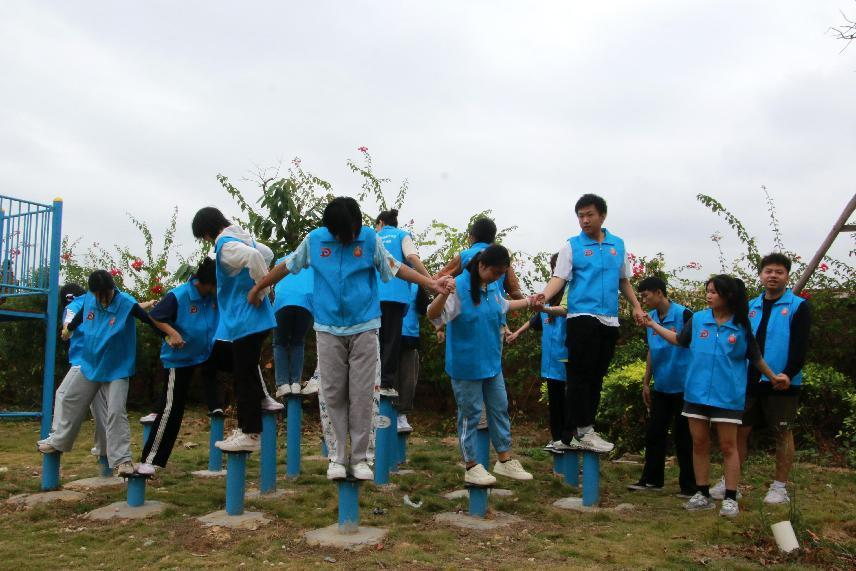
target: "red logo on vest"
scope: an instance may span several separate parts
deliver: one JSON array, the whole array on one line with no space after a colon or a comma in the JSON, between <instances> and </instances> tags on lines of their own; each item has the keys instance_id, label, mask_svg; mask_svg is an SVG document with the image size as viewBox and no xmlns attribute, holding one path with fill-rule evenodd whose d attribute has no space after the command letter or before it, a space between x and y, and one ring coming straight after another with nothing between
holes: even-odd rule
<instances>
[{"instance_id":1,"label":"red logo on vest","mask_svg":"<svg viewBox=\"0 0 856 571\"><path fill-rule=\"evenodd\" d=\"M703 328L700 332L700 338L705 339L709 337L709 333L708 330L704 329Z\"/></svg>"},{"instance_id":2,"label":"red logo on vest","mask_svg":"<svg viewBox=\"0 0 856 571\"><path fill-rule=\"evenodd\" d=\"M192 314L196 314L198 311L198 307L195 305L191 305L190 308L190 313Z\"/></svg>"},{"instance_id":3,"label":"red logo on vest","mask_svg":"<svg viewBox=\"0 0 856 571\"><path fill-rule=\"evenodd\" d=\"M757 314L756 310L753 310L749 312L748 317L751 318L755 318Z\"/></svg>"},{"instance_id":4,"label":"red logo on vest","mask_svg":"<svg viewBox=\"0 0 856 571\"><path fill-rule=\"evenodd\" d=\"M321 248L321 256L322 258L330 256L332 252L330 248Z\"/></svg>"},{"instance_id":5,"label":"red logo on vest","mask_svg":"<svg viewBox=\"0 0 856 571\"><path fill-rule=\"evenodd\" d=\"M588 257L593 255L593 251L589 249L587 249L584 251L584 255Z\"/></svg>"},{"instance_id":6,"label":"red logo on vest","mask_svg":"<svg viewBox=\"0 0 856 571\"><path fill-rule=\"evenodd\" d=\"M617 254L617 252L615 248L611 248L610 253L611 255L616 256Z\"/></svg>"},{"instance_id":7,"label":"red logo on vest","mask_svg":"<svg viewBox=\"0 0 856 571\"><path fill-rule=\"evenodd\" d=\"M115 323L115 317L111 317L108 323L111 328Z\"/></svg>"},{"instance_id":8,"label":"red logo on vest","mask_svg":"<svg viewBox=\"0 0 856 571\"><path fill-rule=\"evenodd\" d=\"M356 246L353 251L353 255L356 257L362 257L363 251L362 253L362 249L360 246Z\"/></svg>"},{"instance_id":9,"label":"red logo on vest","mask_svg":"<svg viewBox=\"0 0 856 571\"><path fill-rule=\"evenodd\" d=\"M91 311L87 314L87 320L94 320L94 313L95 312Z\"/></svg>"},{"instance_id":10,"label":"red logo on vest","mask_svg":"<svg viewBox=\"0 0 856 571\"><path fill-rule=\"evenodd\" d=\"M783 308L781 311L781 315L785 316L788 315L789 311L788 308Z\"/></svg>"},{"instance_id":11,"label":"red logo on vest","mask_svg":"<svg viewBox=\"0 0 856 571\"><path fill-rule=\"evenodd\" d=\"M735 344L737 340L737 339L735 335L730 335L728 338L728 343L731 344Z\"/></svg>"}]
</instances>

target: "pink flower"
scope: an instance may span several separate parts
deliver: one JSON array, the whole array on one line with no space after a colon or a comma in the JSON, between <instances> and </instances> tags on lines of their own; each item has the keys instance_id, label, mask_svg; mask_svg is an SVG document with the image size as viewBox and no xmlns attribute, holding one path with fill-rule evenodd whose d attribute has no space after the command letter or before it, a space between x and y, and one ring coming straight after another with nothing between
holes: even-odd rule
<instances>
[{"instance_id":1,"label":"pink flower","mask_svg":"<svg viewBox=\"0 0 856 571\"><path fill-rule=\"evenodd\" d=\"M70 262L72 258L72 254L70 252L66 252L61 255L61 260L66 263Z\"/></svg>"},{"instance_id":2,"label":"pink flower","mask_svg":"<svg viewBox=\"0 0 856 571\"><path fill-rule=\"evenodd\" d=\"M821 263L819 267L820 271L825 272L829 269L829 266L825 263Z\"/></svg>"},{"instance_id":3,"label":"pink flower","mask_svg":"<svg viewBox=\"0 0 856 571\"><path fill-rule=\"evenodd\" d=\"M113 277L120 276L122 275L122 271L117 268L111 268L110 272Z\"/></svg>"},{"instance_id":4,"label":"pink flower","mask_svg":"<svg viewBox=\"0 0 856 571\"><path fill-rule=\"evenodd\" d=\"M635 255L631 253L627 253L627 256L628 260L633 261L634 261L637 259Z\"/></svg>"},{"instance_id":5,"label":"pink flower","mask_svg":"<svg viewBox=\"0 0 856 571\"><path fill-rule=\"evenodd\" d=\"M358 146L358 150L363 153L367 153L368 152L368 148L364 146L360 146L359 148Z\"/></svg>"},{"instance_id":6,"label":"pink flower","mask_svg":"<svg viewBox=\"0 0 856 571\"><path fill-rule=\"evenodd\" d=\"M141 259L137 258L130 264L132 268L136 271L139 271L143 266L143 262Z\"/></svg>"},{"instance_id":7,"label":"pink flower","mask_svg":"<svg viewBox=\"0 0 856 571\"><path fill-rule=\"evenodd\" d=\"M156 295L160 295L163 291L163 287L161 284L157 283L150 289L151 293L155 294Z\"/></svg>"},{"instance_id":8,"label":"pink flower","mask_svg":"<svg viewBox=\"0 0 856 571\"><path fill-rule=\"evenodd\" d=\"M797 295L802 298L807 300L812 298L811 294L804 290Z\"/></svg>"},{"instance_id":9,"label":"pink flower","mask_svg":"<svg viewBox=\"0 0 856 571\"><path fill-rule=\"evenodd\" d=\"M701 268L701 264L697 262L694 261L687 264L687 268L696 270Z\"/></svg>"},{"instance_id":10,"label":"pink flower","mask_svg":"<svg viewBox=\"0 0 856 571\"><path fill-rule=\"evenodd\" d=\"M292 164L296 167L300 167L301 161L302 160L298 157L296 157L292 160Z\"/></svg>"}]
</instances>

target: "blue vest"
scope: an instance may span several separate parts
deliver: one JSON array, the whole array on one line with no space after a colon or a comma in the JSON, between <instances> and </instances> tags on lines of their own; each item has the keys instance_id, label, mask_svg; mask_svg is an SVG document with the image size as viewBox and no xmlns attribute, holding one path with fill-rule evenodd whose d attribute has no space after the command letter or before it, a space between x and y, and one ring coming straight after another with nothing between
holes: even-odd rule
<instances>
[{"instance_id":1,"label":"blue vest","mask_svg":"<svg viewBox=\"0 0 856 571\"><path fill-rule=\"evenodd\" d=\"M785 293L774 303L767 323L766 334L764 345L761 349L765 361L774 373L779 373L783 371L787 364L789 348L791 321L798 308L805 301L801 297L794 295L790 289L786 289ZM756 335L762 318L764 293L749 302L749 320ZM791 379L791 384L800 386L802 379L802 370ZM762 374L761 382L769 382L768 378Z\"/></svg>"},{"instance_id":2,"label":"blue vest","mask_svg":"<svg viewBox=\"0 0 856 571\"><path fill-rule=\"evenodd\" d=\"M417 284L409 284L410 294L409 306L403 320L402 329L402 335L408 337L420 337L420 316L416 309L416 300L419 287Z\"/></svg>"},{"instance_id":3,"label":"blue vest","mask_svg":"<svg viewBox=\"0 0 856 571\"><path fill-rule=\"evenodd\" d=\"M572 252L572 278L568 286L567 300L568 313L584 313L614 317L618 316L619 281L625 257L625 249L623 240L604 229L605 240L600 244L583 233L568 239Z\"/></svg>"},{"instance_id":4,"label":"blue vest","mask_svg":"<svg viewBox=\"0 0 856 571\"><path fill-rule=\"evenodd\" d=\"M209 358L214 342L214 338L219 322L216 300L213 296L202 297L195 285L196 279L171 290L177 301L176 320L172 325L184 339L185 345L179 349L173 349L164 340L160 353L161 359L165 368L176 368L193 366L204 362Z\"/></svg>"},{"instance_id":5,"label":"blue vest","mask_svg":"<svg viewBox=\"0 0 856 571\"><path fill-rule=\"evenodd\" d=\"M684 386L691 355L689 351L671 344L652 329L647 328L647 338L653 376L655 382L654 389L659 392L674 394L684 392ZM678 334L682 331L684 324L683 315L686 307L671 301L667 315L660 321L657 309L648 312L652 319L664 327ZM693 343L697 342L694 338Z\"/></svg>"},{"instance_id":6,"label":"blue vest","mask_svg":"<svg viewBox=\"0 0 856 571\"><path fill-rule=\"evenodd\" d=\"M311 313L313 309L312 304L312 294L314 285L313 272L308 270L293 274L289 273L279 282L276 285L274 289L275 294L273 306L274 312L278 312L281 309L287 306L296 306L301 307L307 310ZM292 257L288 255L276 261L277 265Z\"/></svg>"},{"instance_id":7,"label":"blue vest","mask_svg":"<svg viewBox=\"0 0 856 571\"><path fill-rule=\"evenodd\" d=\"M326 326L349 327L380 318L380 303L378 291L378 277L374 264L377 236L374 230L364 226L356 240L344 247L324 226L309 233L310 265L314 273L313 304L315 323Z\"/></svg>"},{"instance_id":8,"label":"blue vest","mask_svg":"<svg viewBox=\"0 0 856 571\"><path fill-rule=\"evenodd\" d=\"M542 330L541 373L541 377L558 381L566 381L566 368L563 360L568 360L568 350L566 344L566 316L549 317L545 312L540 314Z\"/></svg>"},{"instance_id":9,"label":"blue vest","mask_svg":"<svg viewBox=\"0 0 856 571\"><path fill-rule=\"evenodd\" d=\"M746 358L747 344L746 331L730 320L718 326L710 308L694 313L692 321L692 329L693 335L690 347L691 356L685 383L684 400L691 403L712 406L732 410L744 410L747 380L748 362Z\"/></svg>"},{"instance_id":10,"label":"blue vest","mask_svg":"<svg viewBox=\"0 0 856 571\"><path fill-rule=\"evenodd\" d=\"M116 290L113 299L107 308L103 308L91 291L84 296L83 310L83 320L79 328L83 334L83 348L80 361L81 371L88 380L95 382L108 382L133 376L135 370L136 348L136 325L131 313L137 301L127 293Z\"/></svg>"},{"instance_id":11,"label":"blue vest","mask_svg":"<svg viewBox=\"0 0 856 571\"><path fill-rule=\"evenodd\" d=\"M395 302L407 304L410 298L409 291L409 283L396 276L388 282L383 282L378 276L379 297L380 301L387 302ZM403 253L402 246L402 240L410 234L393 226L385 226L377 234L381 239L385 248L391 256L401 263L406 263Z\"/></svg>"},{"instance_id":12,"label":"blue vest","mask_svg":"<svg viewBox=\"0 0 856 571\"><path fill-rule=\"evenodd\" d=\"M220 255L223 245L232 241L244 243L236 238L227 236L217 240L215 248L217 259L216 273L217 279L217 297L219 308L219 315L221 326L218 330L218 334L224 341L233 341L260 332L272 329L276 324L270 301L266 296L257 307L247 302L247 295L255 284L246 267L241 269L237 274L231 277L222 266Z\"/></svg>"},{"instance_id":13,"label":"blue vest","mask_svg":"<svg viewBox=\"0 0 856 571\"><path fill-rule=\"evenodd\" d=\"M490 284L486 291L480 291L481 301L478 306L473 303L470 292L470 274L465 270L456 280L456 289L461 305L461 314L447 324L445 367L446 373L454 380L479 380L492 378L501 372L501 358L502 350L500 334L501 318L503 314L501 307L501 293L496 283Z\"/></svg>"},{"instance_id":14,"label":"blue vest","mask_svg":"<svg viewBox=\"0 0 856 571\"><path fill-rule=\"evenodd\" d=\"M83 333L79 326L71 335L68 352L69 363L73 366L80 366L83 352ZM84 302L85 294L76 297L67 305L65 311L75 315L82 310Z\"/></svg>"}]
</instances>

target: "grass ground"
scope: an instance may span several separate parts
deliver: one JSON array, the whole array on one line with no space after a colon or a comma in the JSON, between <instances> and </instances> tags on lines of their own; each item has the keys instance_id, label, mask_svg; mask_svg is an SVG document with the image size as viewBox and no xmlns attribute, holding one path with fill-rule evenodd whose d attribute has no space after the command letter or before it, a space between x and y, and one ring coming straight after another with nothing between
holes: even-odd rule
<instances>
[{"instance_id":1,"label":"grass ground","mask_svg":"<svg viewBox=\"0 0 856 571\"><path fill-rule=\"evenodd\" d=\"M502 479L501 485L515 491L514 497L491 499L491 508L519 516L523 521L513 527L489 532L466 531L433 522L435 513L465 509L465 500L446 501L441 494L461 487L463 475L449 421L422 422L414 416L415 431L409 450L409 467L417 473L393 478L399 488L388 492L364 485L361 500L362 524L386 527L391 531L383 548L352 553L308 546L301 538L304 531L336 522L336 489L325 480L323 461L304 461L302 476L295 481L280 480L278 486L297 492L279 499L258 501L247 505L274 517L272 523L253 532L201 527L194 518L224 507L225 481L195 479L188 472L207 466L207 418L196 412L187 417L171 463L149 486L147 498L163 501L172 506L163 514L144 521L94 523L81 517L90 510L124 498L123 488L88 493L81 503L41 505L25 512L0 503L0 569L249 567L422 568L488 568L505 569L538 567L655 568L757 568L855 568L856 559L856 472L802 461L795 470L797 486L795 514L786 507L761 505L772 466L759 456L747 463L740 517L730 521L712 512L690 515L681 509L681 501L675 497L676 468L667 468L667 493L626 492L625 485L637 479L641 466L603 462L601 504L608 507L629 501L636 508L628 512L575 513L551 507L553 501L573 494L551 472L551 459L538 447L547 436L534 426L515 424L515 451L536 479L526 484ZM40 455L34 450L39 428L35 422L7 422L0 425L0 498L39 490ZM93 434L91 421L83 429L77 449L63 456L63 481L96 475L96 463L88 452ZM778 553L769 532L769 524L789 517L796 522L803 549L789 557ZM318 454L317 416L305 415L304 455ZM403 505L403 495L424 501L420 510ZM255 480L258 473L257 457L248 463L248 480ZM138 423L132 421L134 449L138 452L141 436ZM198 443L198 447L184 448L183 443Z\"/></svg>"}]
</instances>

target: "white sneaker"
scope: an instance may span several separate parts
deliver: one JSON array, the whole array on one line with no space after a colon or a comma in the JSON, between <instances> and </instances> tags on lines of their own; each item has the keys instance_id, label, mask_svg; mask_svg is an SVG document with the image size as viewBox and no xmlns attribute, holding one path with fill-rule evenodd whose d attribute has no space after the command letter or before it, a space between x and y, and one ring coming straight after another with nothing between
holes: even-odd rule
<instances>
[{"instance_id":1,"label":"white sneaker","mask_svg":"<svg viewBox=\"0 0 856 571\"><path fill-rule=\"evenodd\" d=\"M347 475L346 467L344 465L331 461L328 466L327 473L327 479L332 480L341 479L345 479Z\"/></svg>"},{"instance_id":2,"label":"white sneaker","mask_svg":"<svg viewBox=\"0 0 856 571\"><path fill-rule=\"evenodd\" d=\"M275 394L276 397L282 397L291 394L292 390L291 389L291 384L286 383L278 386Z\"/></svg>"},{"instance_id":3,"label":"white sneaker","mask_svg":"<svg viewBox=\"0 0 856 571\"><path fill-rule=\"evenodd\" d=\"M271 397L267 395L261 400L261 406L262 410L269 411L278 411L283 409L284 405Z\"/></svg>"},{"instance_id":4,"label":"white sneaker","mask_svg":"<svg viewBox=\"0 0 856 571\"><path fill-rule=\"evenodd\" d=\"M373 480L374 476L372 470L366 462L359 462L351 467L353 477L360 480Z\"/></svg>"},{"instance_id":5,"label":"white sneaker","mask_svg":"<svg viewBox=\"0 0 856 571\"><path fill-rule=\"evenodd\" d=\"M147 463L141 463L137 465L136 473L143 475L154 475L156 471L157 466Z\"/></svg>"},{"instance_id":6,"label":"white sneaker","mask_svg":"<svg viewBox=\"0 0 856 571\"><path fill-rule=\"evenodd\" d=\"M550 452L555 451L555 445L554 441L550 440L546 445L544 445L543 449Z\"/></svg>"},{"instance_id":7,"label":"white sneaker","mask_svg":"<svg viewBox=\"0 0 856 571\"><path fill-rule=\"evenodd\" d=\"M481 486L490 486L496 484L496 478L492 475L480 464L477 464L471 468L465 470L465 482Z\"/></svg>"},{"instance_id":8,"label":"white sneaker","mask_svg":"<svg viewBox=\"0 0 856 571\"><path fill-rule=\"evenodd\" d=\"M149 423L153 423L157 418L157 413L152 412L140 418L140 423L146 424Z\"/></svg>"},{"instance_id":9,"label":"white sneaker","mask_svg":"<svg viewBox=\"0 0 856 571\"><path fill-rule=\"evenodd\" d=\"M225 414L222 408L215 408L214 410L210 411L209 416L224 416Z\"/></svg>"},{"instance_id":10,"label":"white sneaker","mask_svg":"<svg viewBox=\"0 0 856 571\"><path fill-rule=\"evenodd\" d=\"M787 503L790 501L788 493L786 488L771 485L763 501L766 504L782 504Z\"/></svg>"},{"instance_id":11,"label":"white sneaker","mask_svg":"<svg viewBox=\"0 0 856 571\"><path fill-rule=\"evenodd\" d=\"M118 465L116 469L117 471L117 475L121 477L126 476L130 476L134 474L136 470L134 465L131 461L127 461Z\"/></svg>"},{"instance_id":12,"label":"white sneaker","mask_svg":"<svg viewBox=\"0 0 856 571\"><path fill-rule=\"evenodd\" d=\"M729 498L730 499L724 499L722 502L719 514L720 516L731 517L736 517L739 513L739 506L737 501Z\"/></svg>"},{"instance_id":13,"label":"white sneaker","mask_svg":"<svg viewBox=\"0 0 856 571\"><path fill-rule=\"evenodd\" d=\"M582 436L575 439L579 444L582 449L600 453L607 453L612 451L615 445L603 439L598 433L591 431Z\"/></svg>"},{"instance_id":14,"label":"white sneaker","mask_svg":"<svg viewBox=\"0 0 856 571\"><path fill-rule=\"evenodd\" d=\"M294 395L300 395L301 393L301 386L299 382L295 382L291 383L291 393Z\"/></svg>"},{"instance_id":15,"label":"white sneaker","mask_svg":"<svg viewBox=\"0 0 856 571\"><path fill-rule=\"evenodd\" d=\"M302 389L301 394L306 395L317 394L319 389L319 378L316 373L306 384Z\"/></svg>"},{"instance_id":16,"label":"white sneaker","mask_svg":"<svg viewBox=\"0 0 856 571\"><path fill-rule=\"evenodd\" d=\"M711 497L705 496L700 492L696 492L684 505L684 508L688 511L698 511L714 509L715 507L715 503Z\"/></svg>"},{"instance_id":17,"label":"white sneaker","mask_svg":"<svg viewBox=\"0 0 856 571\"><path fill-rule=\"evenodd\" d=\"M58 450L54 448L50 442L50 438L46 438L37 442L37 447L40 453L48 454L58 452Z\"/></svg>"},{"instance_id":18,"label":"white sneaker","mask_svg":"<svg viewBox=\"0 0 856 571\"><path fill-rule=\"evenodd\" d=\"M724 500L726 490L724 477L710 489L710 497L711 497L717 500ZM737 494L737 498L738 500L742 498L742 494L738 489Z\"/></svg>"},{"instance_id":19,"label":"white sneaker","mask_svg":"<svg viewBox=\"0 0 856 571\"><path fill-rule=\"evenodd\" d=\"M412 432L413 430L412 426L408 422L406 415L402 414L398 416L397 425L397 432Z\"/></svg>"},{"instance_id":20,"label":"white sneaker","mask_svg":"<svg viewBox=\"0 0 856 571\"><path fill-rule=\"evenodd\" d=\"M582 448L576 438L573 438L570 444L566 444L561 440L559 440L552 442L552 451L563 453L569 451L579 450Z\"/></svg>"},{"instance_id":21,"label":"white sneaker","mask_svg":"<svg viewBox=\"0 0 856 571\"><path fill-rule=\"evenodd\" d=\"M526 472L520 463L517 459L512 459L505 462L497 461L494 466L494 473L517 480L532 480L533 478L532 474Z\"/></svg>"},{"instance_id":22,"label":"white sneaker","mask_svg":"<svg viewBox=\"0 0 856 571\"><path fill-rule=\"evenodd\" d=\"M383 396L391 398L399 396L398 392L393 388L381 388L380 391L380 395Z\"/></svg>"},{"instance_id":23,"label":"white sneaker","mask_svg":"<svg viewBox=\"0 0 856 571\"><path fill-rule=\"evenodd\" d=\"M241 432L228 440L216 442L215 446L221 450L228 452L255 452L260 450L260 441L259 434L248 434Z\"/></svg>"}]
</instances>

